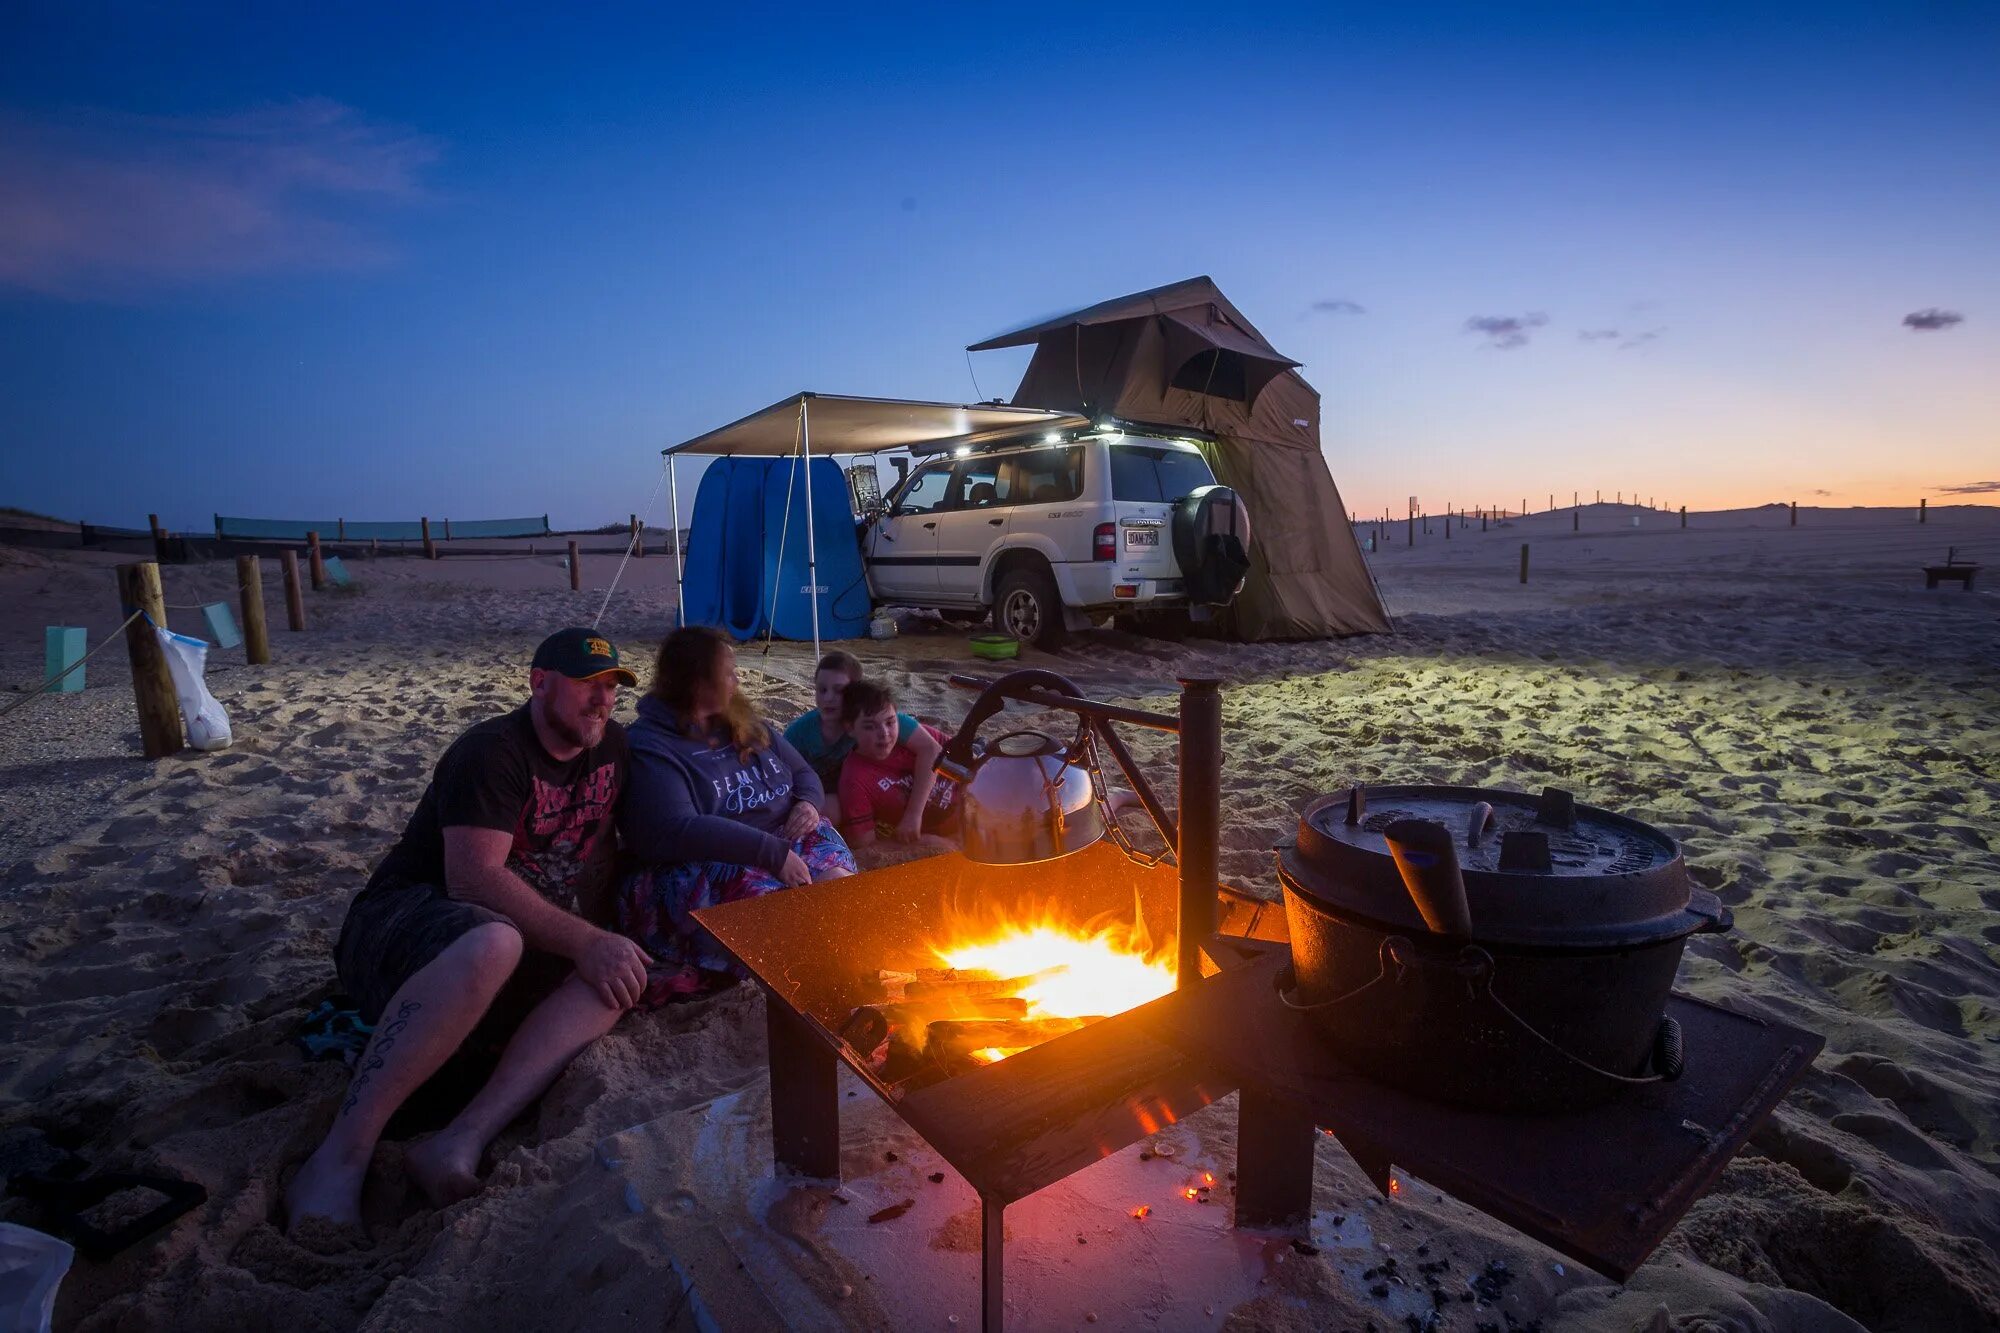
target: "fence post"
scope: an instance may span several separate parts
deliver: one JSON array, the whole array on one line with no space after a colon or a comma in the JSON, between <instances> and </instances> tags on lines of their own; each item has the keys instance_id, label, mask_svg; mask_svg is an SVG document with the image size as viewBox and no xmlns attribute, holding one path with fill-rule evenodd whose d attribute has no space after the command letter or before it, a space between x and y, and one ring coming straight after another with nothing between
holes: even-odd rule
<instances>
[{"instance_id":1,"label":"fence post","mask_svg":"<svg viewBox=\"0 0 2000 1333\"><path fill-rule=\"evenodd\" d=\"M1920 498L1919 507L1919 521L1920 525L1927 523L1927 498Z\"/></svg>"},{"instance_id":2,"label":"fence post","mask_svg":"<svg viewBox=\"0 0 2000 1333\"><path fill-rule=\"evenodd\" d=\"M1520 550L1519 582L1524 585L1528 582L1529 560L1529 547L1528 543L1523 543Z\"/></svg>"},{"instance_id":3,"label":"fence post","mask_svg":"<svg viewBox=\"0 0 2000 1333\"><path fill-rule=\"evenodd\" d=\"M1572 511L1573 527L1573 532L1580 531L1580 509L1574 507Z\"/></svg>"},{"instance_id":4,"label":"fence post","mask_svg":"<svg viewBox=\"0 0 2000 1333\"><path fill-rule=\"evenodd\" d=\"M154 631L154 625L165 627L166 615L158 563L144 562L116 566L122 616L141 609L153 622L135 618L126 628L125 634L130 660L144 755L155 759L172 755L182 748L183 734L179 710L164 652Z\"/></svg>"},{"instance_id":5,"label":"fence post","mask_svg":"<svg viewBox=\"0 0 2000 1333\"><path fill-rule=\"evenodd\" d=\"M569 582L572 590L580 590L580 572L578 548L577 540L571 539L568 544Z\"/></svg>"},{"instance_id":6,"label":"fence post","mask_svg":"<svg viewBox=\"0 0 2000 1333\"><path fill-rule=\"evenodd\" d=\"M1687 526L1687 510L1685 505L1680 506L1680 527L1684 530Z\"/></svg>"},{"instance_id":7,"label":"fence post","mask_svg":"<svg viewBox=\"0 0 2000 1333\"><path fill-rule=\"evenodd\" d=\"M630 516L630 550L634 556L644 556L644 548L639 520L635 514Z\"/></svg>"},{"instance_id":8,"label":"fence post","mask_svg":"<svg viewBox=\"0 0 2000 1333\"><path fill-rule=\"evenodd\" d=\"M434 561L437 557L436 548L431 536L429 518L424 516L420 521L423 553L426 559Z\"/></svg>"},{"instance_id":9,"label":"fence post","mask_svg":"<svg viewBox=\"0 0 2000 1333\"><path fill-rule=\"evenodd\" d=\"M247 662L251 664L267 664L271 659L261 580L260 558L253 554L236 556L236 562L243 635Z\"/></svg>"},{"instance_id":10,"label":"fence post","mask_svg":"<svg viewBox=\"0 0 2000 1333\"><path fill-rule=\"evenodd\" d=\"M442 520L443 536L444 541L448 541L452 539L451 521L448 517Z\"/></svg>"},{"instance_id":11,"label":"fence post","mask_svg":"<svg viewBox=\"0 0 2000 1333\"><path fill-rule=\"evenodd\" d=\"M167 562L166 534L161 525L157 514L149 514L149 526L157 563L162 564ZM157 581L157 569L154 577Z\"/></svg>"},{"instance_id":12,"label":"fence post","mask_svg":"<svg viewBox=\"0 0 2000 1333\"><path fill-rule=\"evenodd\" d=\"M346 539L344 517L337 520L337 540L344 542Z\"/></svg>"},{"instance_id":13,"label":"fence post","mask_svg":"<svg viewBox=\"0 0 2000 1333\"><path fill-rule=\"evenodd\" d=\"M1795 500L1790 503L1790 526L1797 527L1797 503Z\"/></svg>"},{"instance_id":14,"label":"fence post","mask_svg":"<svg viewBox=\"0 0 2000 1333\"><path fill-rule=\"evenodd\" d=\"M287 548L282 554L282 561L289 630L302 632L306 626L303 595L296 551Z\"/></svg>"},{"instance_id":15,"label":"fence post","mask_svg":"<svg viewBox=\"0 0 2000 1333\"><path fill-rule=\"evenodd\" d=\"M319 538L317 531L308 531L307 536L311 585L315 592L323 590L325 582L325 570Z\"/></svg>"}]
</instances>

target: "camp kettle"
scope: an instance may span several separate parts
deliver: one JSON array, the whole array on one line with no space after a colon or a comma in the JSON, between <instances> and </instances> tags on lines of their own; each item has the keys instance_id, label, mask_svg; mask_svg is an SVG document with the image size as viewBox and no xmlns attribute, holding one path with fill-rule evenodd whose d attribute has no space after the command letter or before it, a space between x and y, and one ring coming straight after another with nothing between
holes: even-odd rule
<instances>
[{"instance_id":1,"label":"camp kettle","mask_svg":"<svg viewBox=\"0 0 2000 1333\"><path fill-rule=\"evenodd\" d=\"M1036 729L1009 731L981 747L976 742L977 728L1005 705L996 688L989 688L973 706L938 761L938 773L960 784L960 834L966 858L986 864L1022 864L1066 855L1098 841L1106 831L1091 773L1084 763L1090 743L1089 722L1083 721L1069 746ZM1011 673L995 684L1035 685L1080 698L1078 688L1056 673L1029 669Z\"/></svg>"}]
</instances>

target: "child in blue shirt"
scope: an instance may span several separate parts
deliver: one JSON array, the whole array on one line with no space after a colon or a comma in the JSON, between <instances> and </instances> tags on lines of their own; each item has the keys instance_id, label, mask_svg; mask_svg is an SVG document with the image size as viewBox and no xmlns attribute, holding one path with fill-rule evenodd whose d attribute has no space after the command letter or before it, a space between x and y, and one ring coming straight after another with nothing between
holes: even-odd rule
<instances>
[{"instance_id":1,"label":"child in blue shirt","mask_svg":"<svg viewBox=\"0 0 2000 1333\"><path fill-rule=\"evenodd\" d=\"M847 685L864 677L860 661L847 651L837 650L827 653L817 664L814 680L816 707L790 723L783 736L818 774L826 796L825 816L838 828L840 819L837 797L841 769L855 742L842 717L842 697ZM918 772L929 776L942 749L935 736L912 715L898 713L898 742L914 752ZM897 840L911 842L921 837L923 803L915 800L893 831Z\"/></svg>"}]
</instances>

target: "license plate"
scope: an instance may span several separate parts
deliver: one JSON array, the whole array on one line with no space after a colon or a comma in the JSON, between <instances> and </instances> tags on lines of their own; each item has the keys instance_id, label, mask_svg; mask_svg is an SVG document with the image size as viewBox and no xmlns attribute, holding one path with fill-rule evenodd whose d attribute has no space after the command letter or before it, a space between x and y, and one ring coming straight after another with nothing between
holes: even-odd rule
<instances>
[{"instance_id":1,"label":"license plate","mask_svg":"<svg viewBox=\"0 0 2000 1333\"><path fill-rule=\"evenodd\" d=\"M1155 529L1144 529L1132 528L1125 531L1125 543L1128 548L1155 547L1159 546L1159 531Z\"/></svg>"}]
</instances>

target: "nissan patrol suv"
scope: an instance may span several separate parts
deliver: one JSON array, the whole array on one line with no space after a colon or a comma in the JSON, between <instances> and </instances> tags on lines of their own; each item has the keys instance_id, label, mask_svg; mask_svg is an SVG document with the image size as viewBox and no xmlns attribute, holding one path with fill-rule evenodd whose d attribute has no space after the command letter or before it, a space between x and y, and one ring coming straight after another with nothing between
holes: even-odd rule
<instances>
[{"instance_id":1,"label":"nissan patrol suv","mask_svg":"<svg viewBox=\"0 0 2000 1333\"><path fill-rule=\"evenodd\" d=\"M864 524L861 546L869 585L876 602L983 616L990 609L996 628L1043 649L1109 616L1174 611L1200 618L1234 598L1248 569L1249 518L1235 492L1218 485L1203 455L1192 443L1164 437L1102 428L1077 439L1000 445L921 461Z\"/></svg>"}]
</instances>

